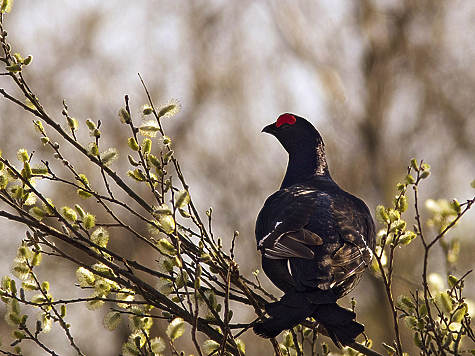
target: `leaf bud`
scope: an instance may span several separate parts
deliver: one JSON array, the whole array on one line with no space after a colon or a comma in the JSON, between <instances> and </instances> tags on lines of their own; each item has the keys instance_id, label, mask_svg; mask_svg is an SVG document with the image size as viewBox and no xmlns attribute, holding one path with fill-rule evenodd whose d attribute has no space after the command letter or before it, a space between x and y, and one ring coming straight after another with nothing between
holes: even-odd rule
<instances>
[{"instance_id":1,"label":"leaf bud","mask_svg":"<svg viewBox=\"0 0 475 356\"><path fill-rule=\"evenodd\" d=\"M420 175L421 180L422 179L425 179L429 177L430 175L430 171L422 171Z\"/></svg>"},{"instance_id":2,"label":"leaf bud","mask_svg":"<svg viewBox=\"0 0 475 356\"><path fill-rule=\"evenodd\" d=\"M75 204L75 209L81 219L83 219L85 215L85 213L81 206L79 204Z\"/></svg>"},{"instance_id":3,"label":"leaf bud","mask_svg":"<svg viewBox=\"0 0 475 356\"><path fill-rule=\"evenodd\" d=\"M409 184L414 184L415 182L415 180L413 176L409 174L404 178L404 183Z\"/></svg>"},{"instance_id":4,"label":"leaf bud","mask_svg":"<svg viewBox=\"0 0 475 356\"><path fill-rule=\"evenodd\" d=\"M129 137L127 140L128 145L132 150L137 151L139 150L139 146L137 142L134 137Z\"/></svg>"},{"instance_id":5,"label":"leaf bud","mask_svg":"<svg viewBox=\"0 0 475 356\"><path fill-rule=\"evenodd\" d=\"M127 123L127 124L131 122L131 118L129 114L125 108L121 108L118 113L119 118L122 123Z\"/></svg>"},{"instance_id":6,"label":"leaf bud","mask_svg":"<svg viewBox=\"0 0 475 356\"><path fill-rule=\"evenodd\" d=\"M144 104L146 105L143 105L141 109L142 111L142 116L146 116L151 114L153 113L153 109L150 105Z\"/></svg>"},{"instance_id":7,"label":"leaf bud","mask_svg":"<svg viewBox=\"0 0 475 356\"><path fill-rule=\"evenodd\" d=\"M379 204L376 208L376 217L379 222L383 224L386 224L390 222L389 217L384 206L380 205Z\"/></svg>"},{"instance_id":8,"label":"leaf bud","mask_svg":"<svg viewBox=\"0 0 475 356\"><path fill-rule=\"evenodd\" d=\"M86 121L86 124L89 129L90 131L91 129L91 131L96 129L96 125L89 117Z\"/></svg>"},{"instance_id":9,"label":"leaf bud","mask_svg":"<svg viewBox=\"0 0 475 356\"><path fill-rule=\"evenodd\" d=\"M15 63L17 64L10 65L5 67L6 70L12 73L16 73L21 70L22 65L19 63Z\"/></svg>"},{"instance_id":10,"label":"leaf bud","mask_svg":"<svg viewBox=\"0 0 475 356\"><path fill-rule=\"evenodd\" d=\"M139 166L141 164L135 160L131 155L128 155L128 159L130 164L135 167Z\"/></svg>"},{"instance_id":11,"label":"leaf bud","mask_svg":"<svg viewBox=\"0 0 475 356\"><path fill-rule=\"evenodd\" d=\"M163 160L165 164L169 162L174 152L175 151L171 150L170 151L166 153L163 157Z\"/></svg>"},{"instance_id":12,"label":"leaf bud","mask_svg":"<svg viewBox=\"0 0 475 356\"><path fill-rule=\"evenodd\" d=\"M152 142L149 138L145 138L142 142L142 147L143 151L145 154L149 154L151 152Z\"/></svg>"},{"instance_id":13,"label":"leaf bud","mask_svg":"<svg viewBox=\"0 0 475 356\"><path fill-rule=\"evenodd\" d=\"M419 166L417 160L418 159L412 158L410 164L411 162L411 166L414 170L418 171L419 170Z\"/></svg>"},{"instance_id":14,"label":"leaf bud","mask_svg":"<svg viewBox=\"0 0 475 356\"><path fill-rule=\"evenodd\" d=\"M33 57L34 56L30 55L24 59L23 62L24 65L28 65L32 62L33 58Z\"/></svg>"}]
</instances>

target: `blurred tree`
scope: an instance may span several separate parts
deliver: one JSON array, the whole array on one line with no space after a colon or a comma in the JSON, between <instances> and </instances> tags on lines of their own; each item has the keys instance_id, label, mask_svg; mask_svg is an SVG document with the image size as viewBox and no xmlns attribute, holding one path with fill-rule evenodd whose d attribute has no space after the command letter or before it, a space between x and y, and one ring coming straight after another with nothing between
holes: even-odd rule
<instances>
[{"instance_id":1,"label":"blurred tree","mask_svg":"<svg viewBox=\"0 0 475 356\"><path fill-rule=\"evenodd\" d=\"M49 112L59 117L62 109L61 98L65 98L73 117L99 119L109 128L126 93L137 102L144 98L137 72L147 79L152 98L177 97L185 104L179 119L170 123L170 135L201 212L212 206L218 217L214 222L215 236L230 236L233 230L239 230L243 238L237 247L237 261L245 275L260 267L254 245L253 229L255 216L266 196L278 186L284 170L284 153L274 141L259 135L260 129L284 111L294 112L312 120L324 137L333 177L346 189L363 198L370 207L393 201L395 184L405 173L400 170L412 156L424 157L438 174L427 183L431 198L467 196L466 184L475 174L473 158L475 125L472 118L474 78L472 65L475 55L472 36L474 4L466 0L455 2L433 1L377 1L364 0L348 3L328 1L289 1L191 2L186 1L133 3L122 1L108 3L91 1L66 3L57 1L15 2L15 10L5 19L11 42L16 44L18 53L35 55L34 70L26 71L25 76ZM388 339L392 326L371 328L371 315L384 315L374 311L375 301L383 300L383 291L377 278L366 278L352 295L359 301L359 315L364 315L369 334L376 340ZM25 115L23 111L4 101L0 101L0 140L5 155L14 155L25 132L20 130L17 118ZM400 261L401 270L396 277L396 290L406 289L418 280L420 267L413 256L403 255ZM473 242L466 238L459 259L460 272L470 268ZM0 238L13 244L4 248L13 251L18 243L12 236L24 231L1 228ZM473 224L467 219L459 226L460 236L469 236ZM35 141L28 149L40 153L45 149ZM126 137L118 131L114 141L124 142ZM1 261L0 267L7 272L9 261ZM51 196L68 200L58 191ZM445 267L434 262L434 268L443 271ZM144 252L136 249L135 254L142 256ZM466 287L472 296L475 288ZM223 243L229 249L229 239Z\"/></svg>"}]
</instances>

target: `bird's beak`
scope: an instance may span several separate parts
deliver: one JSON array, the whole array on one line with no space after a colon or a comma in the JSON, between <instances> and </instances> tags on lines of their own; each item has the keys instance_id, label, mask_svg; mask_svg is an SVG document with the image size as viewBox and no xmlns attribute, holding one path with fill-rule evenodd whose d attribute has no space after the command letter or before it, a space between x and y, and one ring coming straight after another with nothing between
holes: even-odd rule
<instances>
[{"instance_id":1,"label":"bird's beak","mask_svg":"<svg viewBox=\"0 0 475 356\"><path fill-rule=\"evenodd\" d=\"M270 133L268 134L275 135L277 129L275 123L271 123L273 124L267 125L267 126L263 128L261 132Z\"/></svg>"}]
</instances>

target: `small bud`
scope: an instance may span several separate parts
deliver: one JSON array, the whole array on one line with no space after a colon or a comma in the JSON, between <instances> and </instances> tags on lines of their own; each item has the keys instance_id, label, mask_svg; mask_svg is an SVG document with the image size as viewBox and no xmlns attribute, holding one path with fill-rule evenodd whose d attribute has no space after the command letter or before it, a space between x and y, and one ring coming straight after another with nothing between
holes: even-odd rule
<instances>
[{"instance_id":1,"label":"small bud","mask_svg":"<svg viewBox=\"0 0 475 356\"><path fill-rule=\"evenodd\" d=\"M22 171L21 172L22 175L24 179L29 180L31 179L32 174L32 170L30 165L27 161L25 162L24 162Z\"/></svg>"},{"instance_id":2,"label":"small bud","mask_svg":"<svg viewBox=\"0 0 475 356\"><path fill-rule=\"evenodd\" d=\"M182 208L190 202L190 196L187 190L182 190L175 193L175 207L178 208Z\"/></svg>"},{"instance_id":3,"label":"small bud","mask_svg":"<svg viewBox=\"0 0 475 356\"><path fill-rule=\"evenodd\" d=\"M62 314L60 314L63 319L66 315L66 306L64 304L60 306L60 313Z\"/></svg>"},{"instance_id":4,"label":"small bud","mask_svg":"<svg viewBox=\"0 0 475 356\"><path fill-rule=\"evenodd\" d=\"M379 204L376 208L376 218L380 223L385 224L389 223L389 217L384 206L380 205Z\"/></svg>"},{"instance_id":5,"label":"small bud","mask_svg":"<svg viewBox=\"0 0 475 356\"><path fill-rule=\"evenodd\" d=\"M418 171L419 170L419 166L417 160L414 158L412 158L411 161L411 166L414 170Z\"/></svg>"},{"instance_id":6,"label":"small bud","mask_svg":"<svg viewBox=\"0 0 475 356\"><path fill-rule=\"evenodd\" d=\"M20 149L17 153L17 157L20 162L27 162L29 160L29 156L27 150L25 149Z\"/></svg>"},{"instance_id":7,"label":"small bud","mask_svg":"<svg viewBox=\"0 0 475 356\"><path fill-rule=\"evenodd\" d=\"M160 162L157 158L157 157L151 154L149 154L148 157L148 159L153 166L157 168L159 168L161 167L161 163Z\"/></svg>"},{"instance_id":8,"label":"small bud","mask_svg":"<svg viewBox=\"0 0 475 356\"><path fill-rule=\"evenodd\" d=\"M153 108L149 105L143 105L141 109L142 111L142 116L146 116L152 114L153 112Z\"/></svg>"},{"instance_id":9,"label":"small bud","mask_svg":"<svg viewBox=\"0 0 475 356\"><path fill-rule=\"evenodd\" d=\"M16 73L21 70L22 65L19 63L18 63L8 66L5 67L6 70L12 73Z\"/></svg>"},{"instance_id":10,"label":"small bud","mask_svg":"<svg viewBox=\"0 0 475 356\"><path fill-rule=\"evenodd\" d=\"M65 206L61 208L62 215L66 218L64 219L68 220L70 222L75 222L77 219L77 213L72 209L69 207Z\"/></svg>"},{"instance_id":11,"label":"small bud","mask_svg":"<svg viewBox=\"0 0 475 356\"><path fill-rule=\"evenodd\" d=\"M91 131L96 129L96 125L92 120L88 118L86 121L86 124L89 129L90 131L91 129Z\"/></svg>"},{"instance_id":12,"label":"small bud","mask_svg":"<svg viewBox=\"0 0 475 356\"><path fill-rule=\"evenodd\" d=\"M171 150L170 151L166 153L163 157L163 160L165 164L169 162L174 152L175 151Z\"/></svg>"},{"instance_id":13,"label":"small bud","mask_svg":"<svg viewBox=\"0 0 475 356\"><path fill-rule=\"evenodd\" d=\"M118 113L119 118L122 123L130 123L131 119L131 118L129 114L125 108L121 108Z\"/></svg>"},{"instance_id":14,"label":"small bud","mask_svg":"<svg viewBox=\"0 0 475 356\"><path fill-rule=\"evenodd\" d=\"M185 329L185 324L183 319L181 318L175 318L169 325L167 328L166 333L169 338L173 340L179 337L184 333Z\"/></svg>"},{"instance_id":15,"label":"small bud","mask_svg":"<svg viewBox=\"0 0 475 356\"><path fill-rule=\"evenodd\" d=\"M457 199L452 199L454 200L450 203L450 207L458 214L462 213L461 212L461 206Z\"/></svg>"},{"instance_id":16,"label":"small bud","mask_svg":"<svg viewBox=\"0 0 475 356\"><path fill-rule=\"evenodd\" d=\"M418 346L416 347L421 348L423 344L422 340L419 333L417 331L414 335L413 339L415 346Z\"/></svg>"},{"instance_id":17,"label":"small bud","mask_svg":"<svg viewBox=\"0 0 475 356\"><path fill-rule=\"evenodd\" d=\"M139 166L141 164L135 160L131 155L128 155L128 159L130 164L135 167Z\"/></svg>"},{"instance_id":18,"label":"small bud","mask_svg":"<svg viewBox=\"0 0 475 356\"><path fill-rule=\"evenodd\" d=\"M95 225L95 220L96 220L95 216L89 213L88 213L84 216L83 220L83 224L85 229L90 229L94 227Z\"/></svg>"},{"instance_id":19,"label":"small bud","mask_svg":"<svg viewBox=\"0 0 475 356\"><path fill-rule=\"evenodd\" d=\"M82 189L78 189L77 192L77 193L82 199L86 199L90 198L93 194L87 191Z\"/></svg>"},{"instance_id":20,"label":"small bud","mask_svg":"<svg viewBox=\"0 0 475 356\"><path fill-rule=\"evenodd\" d=\"M33 57L34 56L30 55L24 59L23 62L24 65L28 65L32 62L33 58Z\"/></svg>"},{"instance_id":21,"label":"small bud","mask_svg":"<svg viewBox=\"0 0 475 356\"><path fill-rule=\"evenodd\" d=\"M129 147L130 148L135 151L137 151L139 150L139 146L137 142L134 137L130 137L127 139L127 143Z\"/></svg>"},{"instance_id":22,"label":"small bud","mask_svg":"<svg viewBox=\"0 0 475 356\"><path fill-rule=\"evenodd\" d=\"M408 174L404 179L404 183L409 184L414 184L415 182L415 180L412 175Z\"/></svg>"},{"instance_id":23,"label":"small bud","mask_svg":"<svg viewBox=\"0 0 475 356\"><path fill-rule=\"evenodd\" d=\"M425 163L424 162L421 166L421 170L424 171L429 171L430 169L430 165Z\"/></svg>"},{"instance_id":24,"label":"small bud","mask_svg":"<svg viewBox=\"0 0 475 356\"><path fill-rule=\"evenodd\" d=\"M47 137L41 137L40 140L43 145L45 145L49 143L50 141L51 140Z\"/></svg>"},{"instance_id":25,"label":"small bud","mask_svg":"<svg viewBox=\"0 0 475 356\"><path fill-rule=\"evenodd\" d=\"M143 153L145 154L149 154L151 152L152 142L150 139L146 138L142 141L142 145Z\"/></svg>"},{"instance_id":26,"label":"small bud","mask_svg":"<svg viewBox=\"0 0 475 356\"><path fill-rule=\"evenodd\" d=\"M91 133L92 138L93 137L100 138L101 134L101 133L98 129L94 129Z\"/></svg>"},{"instance_id":27,"label":"small bud","mask_svg":"<svg viewBox=\"0 0 475 356\"><path fill-rule=\"evenodd\" d=\"M102 162L105 166L109 166L113 163L118 159L118 153L117 149L113 148L110 148L106 150L102 152L101 151L100 157Z\"/></svg>"},{"instance_id":28,"label":"small bud","mask_svg":"<svg viewBox=\"0 0 475 356\"><path fill-rule=\"evenodd\" d=\"M67 119L68 125L71 131L73 132L77 130L79 125L77 119L71 117L67 117Z\"/></svg>"},{"instance_id":29,"label":"small bud","mask_svg":"<svg viewBox=\"0 0 475 356\"><path fill-rule=\"evenodd\" d=\"M455 287L458 283L459 279L452 275L450 275L447 277L449 286L451 288Z\"/></svg>"},{"instance_id":30,"label":"small bud","mask_svg":"<svg viewBox=\"0 0 475 356\"><path fill-rule=\"evenodd\" d=\"M83 219L85 215L85 213L81 206L77 204L75 204L75 209L77 213L78 213L80 218Z\"/></svg>"},{"instance_id":31,"label":"small bud","mask_svg":"<svg viewBox=\"0 0 475 356\"><path fill-rule=\"evenodd\" d=\"M127 171L126 175L138 182L143 182L146 178L143 172L139 169L135 169L135 170L132 171L132 170Z\"/></svg>"},{"instance_id":32,"label":"small bud","mask_svg":"<svg viewBox=\"0 0 475 356\"><path fill-rule=\"evenodd\" d=\"M421 171L420 177L421 179L425 179L429 177L430 175L430 171L423 171L422 173Z\"/></svg>"}]
</instances>

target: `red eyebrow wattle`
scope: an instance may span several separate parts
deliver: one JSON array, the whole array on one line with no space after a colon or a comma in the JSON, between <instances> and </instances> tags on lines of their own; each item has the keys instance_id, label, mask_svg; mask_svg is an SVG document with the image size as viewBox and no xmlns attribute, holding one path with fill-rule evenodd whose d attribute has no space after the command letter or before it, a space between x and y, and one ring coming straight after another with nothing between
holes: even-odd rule
<instances>
[{"instance_id":1,"label":"red eyebrow wattle","mask_svg":"<svg viewBox=\"0 0 475 356\"><path fill-rule=\"evenodd\" d=\"M286 123L292 125L296 122L296 118L292 115L288 114L284 114L280 116L279 116L278 120L277 118L276 126L279 127Z\"/></svg>"}]
</instances>

